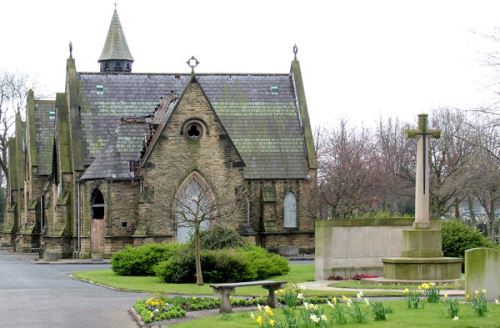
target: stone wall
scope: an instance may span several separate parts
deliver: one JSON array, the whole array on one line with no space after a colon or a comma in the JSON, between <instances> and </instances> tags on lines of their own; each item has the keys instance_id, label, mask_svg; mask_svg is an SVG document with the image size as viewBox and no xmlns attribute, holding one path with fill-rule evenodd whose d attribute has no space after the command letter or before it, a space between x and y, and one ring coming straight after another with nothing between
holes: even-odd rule
<instances>
[{"instance_id":1,"label":"stone wall","mask_svg":"<svg viewBox=\"0 0 500 328\"><path fill-rule=\"evenodd\" d=\"M178 188L187 177L195 171L203 177L213 190L218 203L223 207L228 208L236 206L235 195L237 189L244 186L243 175L243 168L233 164L241 160L237 152L202 92L198 84L190 83L187 88L147 161L144 166L143 177L144 184L143 188L145 201L141 206L140 212L144 213L145 217L147 235L155 240L176 238L175 211L175 199ZM198 140L191 140L184 135L183 130L186 123L193 119L197 120L202 127L202 137ZM234 210L230 219L220 223L236 228L245 221L243 211Z\"/></svg>"},{"instance_id":2,"label":"stone wall","mask_svg":"<svg viewBox=\"0 0 500 328\"><path fill-rule=\"evenodd\" d=\"M383 275L382 257L400 256L403 246L403 230L412 226L414 219L361 219L339 220L317 220L315 224L315 250L316 280L324 280L333 275L350 276L355 273L365 273L375 275Z\"/></svg>"},{"instance_id":3,"label":"stone wall","mask_svg":"<svg viewBox=\"0 0 500 328\"><path fill-rule=\"evenodd\" d=\"M486 290L486 297L490 302L496 299L500 299L500 252L498 249L480 248L476 248L465 251L465 289L467 293L473 297L476 290L479 291Z\"/></svg>"}]
</instances>

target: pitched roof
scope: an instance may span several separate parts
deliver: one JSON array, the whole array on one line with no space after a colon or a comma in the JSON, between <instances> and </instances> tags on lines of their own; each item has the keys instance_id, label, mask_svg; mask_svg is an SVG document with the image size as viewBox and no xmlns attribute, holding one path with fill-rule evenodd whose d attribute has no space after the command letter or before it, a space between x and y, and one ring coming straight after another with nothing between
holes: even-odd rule
<instances>
[{"instance_id":1,"label":"pitched roof","mask_svg":"<svg viewBox=\"0 0 500 328\"><path fill-rule=\"evenodd\" d=\"M36 141L36 148L38 159L38 175L50 175L52 168L52 163L54 136L54 130L56 114L55 109L55 100L35 100L35 119Z\"/></svg>"},{"instance_id":2,"label":"pitched roof","mask_svg":"<svg viewBox=\"0 0 500 328\"><path fill-rule=\"evenodd\" d=\"M100 56L99 61L108 60L128 60L133 61L133 58L128 47L126 40L119 18L118 14L115 8L113 15L106 39L105 44Z\"/></svg>"},{"instance_id":3,"label":"pitched roof","mask_svg":"<svg viewBox=\"0 0 500 328\"><path fill-rule=\"evenodd\" d=\"M81 178L82 180L93 179L101 179L110 178L119 180L122 179L130 179L134 177L130 164L131 162L139 160L140 154L143 147L144 137L149 131L149 125L142 122L122 122L116 129L105 147L84 173Z\"/></svg>"},{"instance_id":4,"label":"pitched roof","mask_svg":"<svg viewBox=\"0 0 500 328\"><path fill-rule=\"evenodd\" d=\"M196 74L199 83L246 164L243 175L248 179L282 179L305 178L308 172L303 134L297 106L293 82L290 74ZM82 132L82 140L84 144L86 164L90 164L108 144L122 116L137 116L152 115L162 96L171 93L181 94L190 76L186 74L118 74L79 73L80 89L83 104L81 112Z\"/></svg>"}]
</instances>

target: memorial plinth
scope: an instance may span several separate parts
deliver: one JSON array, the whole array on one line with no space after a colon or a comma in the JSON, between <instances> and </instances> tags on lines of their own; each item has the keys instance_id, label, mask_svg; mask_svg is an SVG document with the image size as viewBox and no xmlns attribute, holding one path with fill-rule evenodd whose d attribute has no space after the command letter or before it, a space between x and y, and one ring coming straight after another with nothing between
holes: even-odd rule
<instances>
[{"instance_id":1,"label":"memorial plinth","mask_svg":"<svg viewBox=\"0 0 500 328\"><path fill-rule=\"evenodd\" d=\"M429 208L429 164L428 160L429 138L440 138L440 132L436 130L428 130L427 125L427 114L419 114L418 129L407 131L407 137L412 138L418 138L415 195L415 221L412 229L403 230L403 249L401 253L401 257L383 258L384 272L384 279L399 280L448 280L459 279L461 275L462 259L456 258L443 257L441 232L439 219L430 221Z\"/></svg>"}]
</instances>

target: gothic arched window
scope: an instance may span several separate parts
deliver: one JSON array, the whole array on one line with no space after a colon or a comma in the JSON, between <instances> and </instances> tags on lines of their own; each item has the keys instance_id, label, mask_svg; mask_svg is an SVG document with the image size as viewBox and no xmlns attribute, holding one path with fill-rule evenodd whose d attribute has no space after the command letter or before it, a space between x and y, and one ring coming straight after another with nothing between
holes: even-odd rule
<instances>
[{"instance_id":1,"label":"gothic arched window","mask_svg":"<svg viewBox=\"0 0 500 328\"><path fill-rule=\"evenodd\" d=\"M97 188L93 191L92 196L92 214L94 219L103 219L104 217L104 210L105 204L103 195L99 189L100 188Z\"/></svg>"},{"instance_id":2,"label":"gothic arched window","mask_svg":"<svg viewBox=\"0 0 500 328\"><path fill-rule=\"evenodd\" d=\"M295 194L292 192L288 192L285 197L284 202L284 228L297 228L297 202Z\"/></svg>"}]
</instances>

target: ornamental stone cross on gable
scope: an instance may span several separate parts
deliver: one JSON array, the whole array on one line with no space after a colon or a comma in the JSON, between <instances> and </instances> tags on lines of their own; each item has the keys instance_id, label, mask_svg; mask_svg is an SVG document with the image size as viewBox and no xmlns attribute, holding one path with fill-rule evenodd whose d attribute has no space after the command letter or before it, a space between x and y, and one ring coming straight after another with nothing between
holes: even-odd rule
<instances>
[{"instance_id":1,"label":"ornamental stone cross on gable","mask_svg":"<svg viewBox=\"0 0 500 328\"><path fill-rule=\"evenodd\" d=\"M440 131L428 129L428 114L418 114L418 129L414 130L407 130L406 134L408 138L417 138L417 157L416 176L415 199L415 217L414 228L430 228L429 175L429 138L440 138Z\"/></svg>"}]
</instances>

